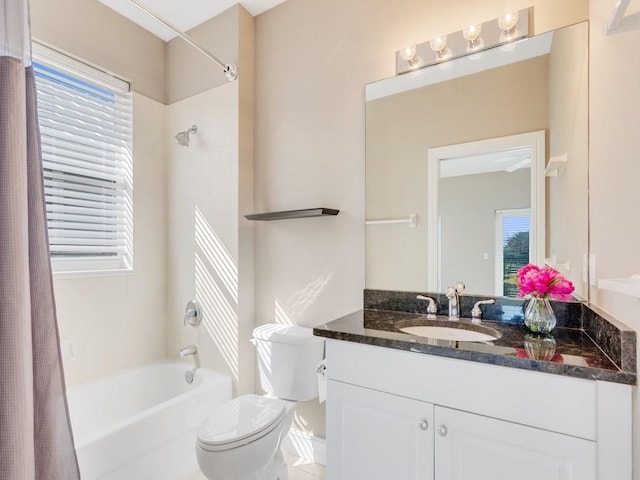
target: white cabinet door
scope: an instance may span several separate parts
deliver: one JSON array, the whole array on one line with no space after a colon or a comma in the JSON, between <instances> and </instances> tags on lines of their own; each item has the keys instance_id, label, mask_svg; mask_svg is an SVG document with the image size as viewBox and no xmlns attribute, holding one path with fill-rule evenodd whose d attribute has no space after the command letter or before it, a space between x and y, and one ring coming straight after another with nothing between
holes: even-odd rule
<instances>
[{"instance_id":1,"label":"white cabinet door","mask_svg":"<svg viewBox=\"0 0 640 480\"><path fill-rule=\"evenodd\" d=\"M327 478L331 480L433 480L433 453L434 447L433 424L433 404L418 401L340 382L329 380L327 400L327 432L328 464Z\"/></svg>"},{"instance_id":2,"label":"white cabinet door","mask_svg":"<svg viewBox=\"0 0 640 480\"><path fill-rule=\"evenodd\" d=\"M596 480L596 446L595 442L508 422L441 407L435 407L436 426L435 446L436 468L435 480Z\"/></svg>"}]
</instances>

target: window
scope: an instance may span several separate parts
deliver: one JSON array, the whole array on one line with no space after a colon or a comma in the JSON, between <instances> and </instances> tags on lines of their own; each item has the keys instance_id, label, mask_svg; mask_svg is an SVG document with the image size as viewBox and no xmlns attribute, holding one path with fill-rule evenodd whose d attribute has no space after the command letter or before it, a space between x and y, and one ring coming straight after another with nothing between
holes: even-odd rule
<instances>
[{"instance_id":1,"label":"window","mask_svg":"<svg viewBox=\"0 0 640 480\"><path fill-rule=\"evenodd\" d=\"M132 102L129 84L108 74L48 48L34 44L33 60L38 98L38 111L41 134L46 206L51 257L54 271L85 271L131 269L133 261L133 212L132 203L133 183L132 160Z\"/></svg>"},{"instance_id":2,"label":"window","mask_svg":"<svg viewBox=\"0 0 640 480\"><path fill-rule=\"evenodd\" d=\"M530 228L531 224L531 209L526 209L496 210L496 267L495 274L496 296L516 296L518 289L513 280L519 269L529 263L531 248Z\"/></svg>"}]
</instances>

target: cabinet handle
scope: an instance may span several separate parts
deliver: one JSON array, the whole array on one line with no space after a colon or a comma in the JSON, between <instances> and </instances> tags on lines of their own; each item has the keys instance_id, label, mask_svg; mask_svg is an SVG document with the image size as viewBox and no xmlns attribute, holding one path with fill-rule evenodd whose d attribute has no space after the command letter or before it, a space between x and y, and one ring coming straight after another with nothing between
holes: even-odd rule
<instances>
[{"instance_id":1,"label":"cabinet handle","mask_svg":"<svg viewBox=\"0 0 640 480\"><path fill-rule=\"evenodd\" d=\"M428 421L424 419L419 423L419 428L423 431L429 430L428 429Z\"/></svg>"},{"instance_id":2,"label":"cabinet handle","mask_svg":"<svg viewBox=\"0 0 640 480\"><path fill-rule=\"evenodd\" d=\"M438 434L443 437L445 437L446 436L448 432L446 426L442 425L441 424L438 428Z\"/></svg>"}]
</instances>

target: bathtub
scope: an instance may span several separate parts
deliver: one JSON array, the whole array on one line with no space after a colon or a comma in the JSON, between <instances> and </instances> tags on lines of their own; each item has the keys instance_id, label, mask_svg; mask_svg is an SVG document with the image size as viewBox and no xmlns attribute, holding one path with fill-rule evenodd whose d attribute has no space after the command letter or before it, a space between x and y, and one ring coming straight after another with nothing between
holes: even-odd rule
<instances>
[{"instance_id":1,"label":"bathtub","mask_svg":"<svg viewBox=\"0 0 640 480\"><path fill-rule=\"evenodd\" d=\"M198 470L195 449L196 431L211 410L232 398L232 383L230 377L204 368L198 369L192 384L187 384L183 375L192 365L167 361L149 365L117 375L68 389L69 408L82 480L182 480L188 478Z\"/></svg>"}]
</instances>

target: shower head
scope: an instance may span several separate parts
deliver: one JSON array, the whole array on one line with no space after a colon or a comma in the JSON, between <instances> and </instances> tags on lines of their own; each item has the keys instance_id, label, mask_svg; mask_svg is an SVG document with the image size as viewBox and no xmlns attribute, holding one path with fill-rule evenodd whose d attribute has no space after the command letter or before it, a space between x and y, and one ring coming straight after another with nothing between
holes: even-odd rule
<instances>
[{"instance_id":1,"label":"shower head","mask_svg":"<svg viewBox=\"0 0 640 480\"><path fill-rule=\"evenodd\" d=\"M190 134L195 134L199 131L196 125L192 125L190 128L175 135L175 140L180 146L188 148L189 144Z\"/></svg>"}]
</instances>

